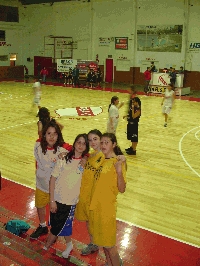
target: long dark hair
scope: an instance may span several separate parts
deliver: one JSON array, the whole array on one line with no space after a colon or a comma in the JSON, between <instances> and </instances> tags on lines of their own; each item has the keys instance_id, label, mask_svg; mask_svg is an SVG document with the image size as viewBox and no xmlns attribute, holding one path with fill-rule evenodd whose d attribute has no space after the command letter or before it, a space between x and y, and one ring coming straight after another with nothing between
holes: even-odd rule
<instances>
[{"instance_id":1,"label":"long dark hair","mask_svg":"<svg viewBox=\"0 0 200 266\"><path fill-rule=\"evenodd\" d=\"M43 127L44 127L50 122L51 118L50 119L50 114L49 110L45 107L41 107L39 110L38 114L39 120L40 121L41 121Z\"/></svg>"},{"instance_id":2,"label":"long dark hair","mask_svg":"<svg viewBox=\"0 0 200 266\"><path fill-rule=\"evenodd\" d=\"M66 163L69 162L71 162L72 158L75 154L75 144L81 136L82 137L83 137L85 141L86 145L86 148L84 152L83 150L82 157L84 157L89 151L89 143L88 138L86 133L82 133L84 134L80 134L75 138L72 149L65 157Z\"/></svg>"},{"instance_id":3,"label":"long dark hair","mask_svg":"<svg viewBox=\"0 0 200 266\"><path fill-rule=\"evenodd\" d=\"M91 130L87 133L89 134L87 135L92 134L99 136L101 139L102 133L97 129L92 129L94 130Z\"/></svg>"},{"instance_id":4,"label":"long dark hair","mask_svg":"<svg viewBox=\"0 0 200 266\"><path fill-rule=\"evenodd\" d=\"M137 97L135 97L131 100L137 102L141 109L141 100Z\"/></svg>"},{"instance_id":5,"label":"long dark hair","mask_svg":"<svg viewBox=\"0 0 200 266\"><path fill-rule=\"evenodd\" d=\"M47 131L49 127L51 127L55 128L57 135L58 133L58 138L56 142L53 147L54 149L54 153L56 153L58 148L58 147L62 147L64 143L64 140L59 126L57 125L55 120L52 120L43 128L42 133L41 143L40 143L42 150L43 153L46 154L48 144L46 140L46 136L45 136Z\"/></svg>"},{"instance_id":6,"label":"long dark hair","mask_svg":"<svg viewBox=\"0 0 200 266\"><path fill-rule=\"evenodd\" d=\"M140 108L140 117L141 115L141 100L137 97L135 97L131 100L137 102Z\"/></svg>"},{"instance_id":7,"label":"long dark hair","mask_svg":"<svg viewBox=\"0 0 200 266\"><path fill-rule=\"evenodd\" d=\"M117 155L123 155L123 153L117 143L117 139L115 135L116 134L110 133L104 133L101 138L106 137L110 139L113 144L116 143L116 145L113 150L115 151L113 152Z\"/></svg>"},{"instance_id":8,"label":"long dark hair","mask_svg":"<svg viewBox=\"0 0 200 266\"><path fill-rule=\"evenodd\" d=\"M119 99L117 96L113 96L111 99L111 103L109 104L108 111L109 113L109 110L111 106L111 105L115 103L115 101Z\"/></svg>"}]
</instances>

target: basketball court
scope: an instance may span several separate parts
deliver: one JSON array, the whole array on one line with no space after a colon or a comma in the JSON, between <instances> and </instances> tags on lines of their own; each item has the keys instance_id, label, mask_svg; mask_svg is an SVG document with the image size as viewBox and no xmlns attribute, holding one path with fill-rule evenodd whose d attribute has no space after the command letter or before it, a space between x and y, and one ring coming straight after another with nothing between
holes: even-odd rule
<instances>
[{"instance_id":1,"label":"basketball court","mask_svg":"<svg viewBox=\"0 0 200 266\"><path fill-rule=\"evenodd\" d=\"M199 236L200 232L199 222L200 218L200 155L199 151L200 141L200 127L199 123L200 103L198 98L183 97L175 99L175 105L170 115L167 129L163 126L164 118L161 114L161 97L139 94L142 104L142 114L139 127L139 141L137 149L137 156L126 156L128 165L127 178L128 182L126 193L118 195L118 210L117 215L119 223L127 226L127 230L123 230L123 236L119 245L124 247L122 257L126 258L126 248L135 241L133 227L137 229L138 235L144 233L140 243L145 246L145 239L148 243L149 239L144 237L149 233L156 236L161 236L187 246L189 253L190 247L199 248L200 244ZM0 82L0 134L1 152L0 156L2 177L34 189L35 185L35 169L33 151L34 144L37 137L37 128L36 107L32 107L33 96L32 84L20 82ZM126 140L126 121L121 118L126 114L129 95L123 91L111 89L110 91L43 85L41 105L49 108L52 116L58 117L59 122L64 125L63 135L66 142L72 143L77 135L96 128L105 133L108 114L107 110L112 96L117 95L121 101L127 102L120 110L120 120L117 131L117 137L119 145L123 151L131 144ZM132 265L185 265L183 264L170 264L170 252L169 261L162 264L136 263ZM156 250L159 246L160 239L156 239L153 245ZM59 110L64 111L59 118ZM149 250L153 257L155 251ZM199 265L197 264L184 264L188 265Z\"/></svg>"}]
</instances>

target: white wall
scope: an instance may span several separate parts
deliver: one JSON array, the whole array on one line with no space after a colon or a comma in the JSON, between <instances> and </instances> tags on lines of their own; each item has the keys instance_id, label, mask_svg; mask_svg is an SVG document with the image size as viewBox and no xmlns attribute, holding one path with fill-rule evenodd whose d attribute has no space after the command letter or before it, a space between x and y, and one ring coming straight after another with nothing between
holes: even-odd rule
<instances>
[{"instance_id":1,"label":"white wall","mask_svg":"<svg viewBox=\"0 0 200 266\"><path fill-rule=\"evenodd\" d=\"M0 22L0 28L6 30L6 41L12 45L11 47L0 47L0 54L18 52L18 57L17 64L26 64L31 74L33 74L33 62L26 62L27 57L42 56L44 55L49 56L51 52L44 47L44 37L49 35L58 36L66 36L73 37L73 41L78 41L78 49L73 51L73 59L91 59L95 60L97 53L99 56L100 64L104 64L108 55L112 55L114 59L114 64L117 65L117 60L122 54L130 60L128 63L132 66L139 67L145 58L153 58L159 62L159 67L162 68L174 65L178 68L185 63L190 66L191 70L200 70L200 49L193 51L188 51L188 46L190 42L200 42L199 16L200 16L200 0L169 0L165 1L161 0L115 0L111 1L107 0L93 0L89 3L85 2L70 1L51 4L45 4L21 6L18 2L14 0L9 2L14 6L18 3L20 16L20 23L14 23L15 25ZM173 52L147 52L137 51L137 25L180 25L184 25L182 48L181 53ZM129 37L129 50L115 50L113 41L109 46L99 46L99 37Z\"/></svg>"}]
</instances>

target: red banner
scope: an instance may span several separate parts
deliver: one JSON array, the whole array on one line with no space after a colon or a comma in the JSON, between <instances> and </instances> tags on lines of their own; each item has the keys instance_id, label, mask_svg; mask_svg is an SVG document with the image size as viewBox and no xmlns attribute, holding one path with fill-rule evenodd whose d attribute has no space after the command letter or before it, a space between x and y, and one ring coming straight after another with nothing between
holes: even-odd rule
<instances>
[{"instance_id":1,"label":"red banner","mask_svg":"<svg viewBox=\"0 0 200 266\"><path fill-rule=\"evenodd\" d=\"M128 37L115 37L115 49L126 50L128 50Z\"/></svg>"}]
</instances>

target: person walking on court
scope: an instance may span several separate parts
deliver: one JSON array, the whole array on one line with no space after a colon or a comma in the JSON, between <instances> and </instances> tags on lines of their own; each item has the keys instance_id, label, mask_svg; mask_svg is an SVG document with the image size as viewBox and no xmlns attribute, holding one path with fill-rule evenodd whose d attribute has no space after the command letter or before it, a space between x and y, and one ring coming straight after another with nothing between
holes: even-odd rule
<instances>
[{"instance_id":1,"label":"person walking on court","mask_svg":"<svg viewBox=\"0 0 200 266\"><path fill-rule=\"evenodd\" d=\"M132 104L129 110L129 114L125 116L123 116L123 118L127 118L128 123L127 126L127 139L131 141L131 147L125 149L127 154L130 155L136 155L136 149L138 142L138 131L139 121L141 114L141 100L137 97L136 97L132 99Z\"/></svg>"},{"instance_id":2,"label":"person walking on court","mask_svg":"<svg viewBox=\"0 0 200 266\"><path fill-rule=\"evenodd\" d=\"M107 127L107 131L108 133L112 133L116 134L116 131L119 119L119 110L124 104L124 102L121 102L119 105L119 98L117 96L113 96L111 99L111 103L109 104L108 111L109 116L108 118Z\"/></svg>"},{"instance_id":3,"label":"person walking on court","mask_svg":"<svg viewBox=\"0 0 200 266\"><path fill-rule=\"evenodd\" d=\"M41 84L37 78L36 78L34 83L33 86L34 97L33 101L33 105L36 105L39 110L41 108L40 103L42 91L41 90Z\"/></svg>"},{"instance_id":4,"label":"person walking on court","mask_svg":"<svg viewBox=\"0 0 200 266\"><path fill-rule=\"evenodd\" d=\"M173 84L170 83L166 89L165 92L164 96L161 103L162 109L162 113L164 114L165 118L164 128L165 127L167 127L168 118L169 114L170 113L174 103L175 96L175 92L173 90Z\"/></svg>"}]
</instances>

